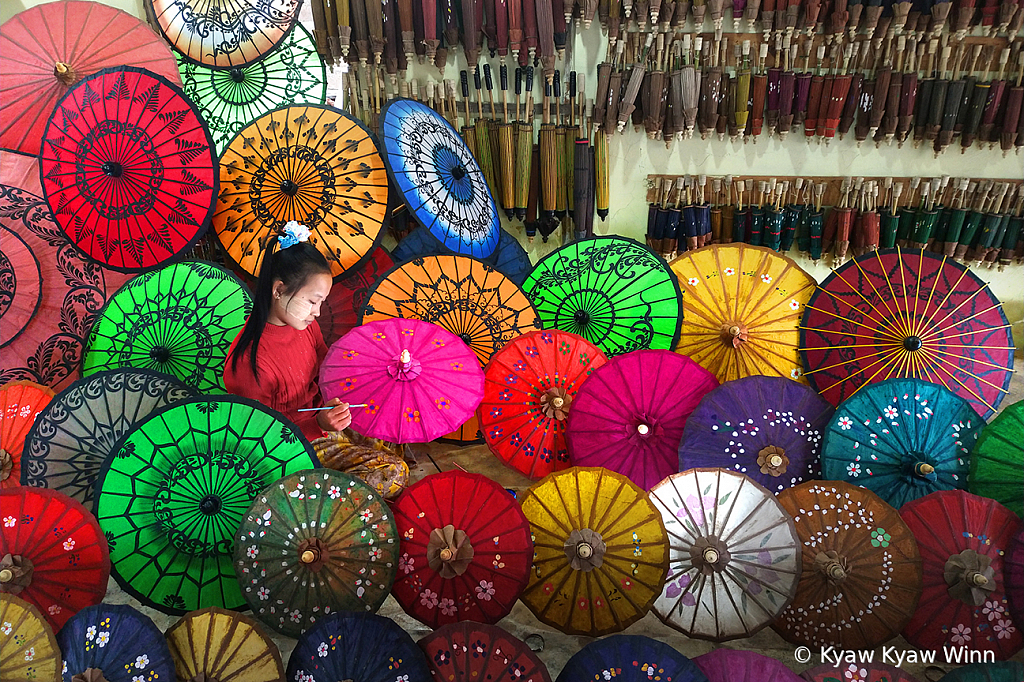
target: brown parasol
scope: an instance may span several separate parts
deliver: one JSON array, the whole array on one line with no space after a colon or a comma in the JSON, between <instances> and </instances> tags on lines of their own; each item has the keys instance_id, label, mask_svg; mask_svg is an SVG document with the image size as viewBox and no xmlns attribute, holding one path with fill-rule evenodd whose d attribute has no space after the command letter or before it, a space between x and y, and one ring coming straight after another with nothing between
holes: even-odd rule
<instances>
[{"instance_id":1,"label":"brown parasol","mask_svg":"<svg viewBox=\"0 0 1024 682\"><path fill-rule=\"evenodd\" d=\"M752 76L751 91L751 97L750 134L744 137L745 142L751 137L756 144L757 137L761 134L763 126L768 77L766 69L766 60L769 46L767 42L762 42L759 46L757 73Z\"/></svg>"},{"instance_id":2,"label":"brown parasol","mask_svg":"<svg viewBox=\"0 0 1024 682\"><path fill-rule=\"evenodd\" d=\"M553 84L554 78L555 54L554 29L554 20L551 3L547 0L535 0L536 11L536 22L541 65L545 83L549 85ZM533 3L534 0L526 0Z\"/></svg>"},{"instance_id":3,"label":"brown parasol","mask_svg":"<svg viewBox=\"0 0 1024 682\"><path fill-rule=\"evenodd\" d=\"M541 184L541 206L540 217L542 221L549 221L555 218L557 186L557 175L556 126L551 122L550 103L552 92L552 82L545 82L542 112L542 124L540 128L538 141L540 154L539 161Z\"/></svg>"},{"instance_id":4,"label":"brown parasol","mask_svg":"<svg viewBox=\"0 0 1024 682\"><path fill-rule=\"evenodd\" d=\"M526 67L525 81L526 95L525 109L521 117L517 95L517 124L515 174L515 214L519 220L525 223L533 156L533 140L534 136L533 125L533 89L534 71L533 66Z\"/></svg>"}]
</instances>

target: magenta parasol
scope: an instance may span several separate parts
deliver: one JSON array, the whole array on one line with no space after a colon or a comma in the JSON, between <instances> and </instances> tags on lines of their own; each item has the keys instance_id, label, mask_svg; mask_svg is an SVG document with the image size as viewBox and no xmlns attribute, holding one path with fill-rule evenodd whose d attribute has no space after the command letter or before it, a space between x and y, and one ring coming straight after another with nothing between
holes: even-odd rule
<instances>
[{"instance_id":1,"label":"magenta parasol","mask_svg":"<svg viewBox=\"0 0 1024 682\"><path fill-rule=\"evenodd\" d=\"M800 677L779 660L750 651L719 648L692 659L702 671L710 682L802 682Z\"/></svg>"}]
</instances>

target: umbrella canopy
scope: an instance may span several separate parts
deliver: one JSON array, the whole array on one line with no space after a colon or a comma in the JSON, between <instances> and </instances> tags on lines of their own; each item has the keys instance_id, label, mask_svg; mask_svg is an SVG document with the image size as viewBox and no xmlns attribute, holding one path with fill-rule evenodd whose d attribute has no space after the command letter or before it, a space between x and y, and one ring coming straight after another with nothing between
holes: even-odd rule
<instances>
[{"instance_id":1,"label":"umbrella canopy","mask_svg":"<svg viewBox=\"0 0 1024 682\"><path fill-rule=\"evenodd\" d=\"M801 365L798 349L799 334L797 328L802 310L814 290L815 280L792 260L765 247L741 244L713 245L683 254L672 262L671 266L683 293L683 318L677 352L687 355L709 369L723 382L751 375L779 376L800 379Z\"/></svg>"},{"instance_id":2,"label":"umbrella canopy","mask_svg":"<svg viewBox=\"0 0 1024 682\"><path fill-rule=\"evenodd\" d=\"M623 476L602 468L573 468L549 474L522 494L521 505L533 532L535 551L530 581L521 599L540 621L567 634L595 636L621 631L644 616L661 591L669 561L666 531L661 515L644 491Z\"/></svg>"},{"instance_id":3,"label":"umbrella canopy","mask_svg":"<svg viewBox=\"0 0 1024 682\"><path fill-rule=\"evenodd\" d=\"M6 185L19 188L35 195L42 195L39 173L39 160L37 154L29 154L8 149L0 148L0 176Z\"/></svg>"},{"instance_id":4,"label":"umbrella canopy","mask_svg":"<svg viewBox=\"0 0 1024 682\"><path fill-rule=\"evenodd\" d=\"M0 675L5 680L56 680L59 674L61 655L52 630L40 613L33 605L11 594L0 593L0 638Z\"/></svg>"},{"instance_id":5,"label":"umbrella canopy","mask_svg":"<svg viewBox=\"0 0 1024 682\"><path fill-rule=\"evenodd\" d=\"M984 429L971 454L968 488L972 493L997 500L1019 516L1024 516L1024 438L1024 400L1008 406Z\"/></svg>"},{"instance_id":6,"label":"umbrella canopy","mask_svg":"<svg viewBox=\"0 0 1024 682\"><path fill-rule=\"evenodd\" d=\"M152 411L194 395L192 390L174 378L152 371L127 368L101 372L79 380L63 391L39 413L25 441L24 464L20 480L23 485L58 490L91 508L96 479L103 463L113 452L117 442Z\"/></svg>"},{"instance_id":7,"label":"umbrella canopy","mask_svg":"<svg viewBox=\"0 0 1024 682\"><path fill-rule=\"evenodd\" d=\"M612 358L604 365L595 369L574 400L567 424L566 439L571 460L579 466L601 466L628 476L633 483L647 490L669 475L678 471L678 450L686 420L704 396L719 384L713 375L685 356L662 350L638 350Z\"/></svg>"},{"instance_id":8,"label":"umbrella canopy","mask_svg":"<svg viewBox=\"0 0 1024 682\"><path fill-rule=\"evenodd\" d=\"M74 679L91 680L107 680L111 682L130 682L133 678L147 680L174 680L175 668L168 646L162 633L149 617L128 605L99 604L80 611L57 633L57 640L63 656L63 679L67 682Z\"/></svg>"},{"instance_id":9,"label":"umbrella canopy","mask_svg":"<svg viewBox=\"0 0 1024 682\"><path fill-rule=\"evenodd\" d=\"M223 391L223 368L228 349L253 308L251 296L246 286L231 273L213 264L195 261L179 263L135 277L117 291L101 310L89 336L83 363L83 375L88 376L103 370L121 368L153 369L172 376L201 393Z\"/></svg>"},{"instance_id":10,"label":"umbrella canopy","mask_svg":"<svg viewBox=\"0 0 1024 682\"><path fill-rule=\"evenodd\" d=\"M678 339L679 320L682 314L679 287L663 259L639 242L621 237L598 237L574 242L551 253L539 261L522 286L536 307L545 328L562 329L582 336L611 356L639 349L673 349Z\"/></svg>"},{"instance_id":11,"label":"umbrella canopy","mask_svg":"<svg viewBox=\"0 0 1024 682\"><path fill-rule=\"evenodd\" d=\"M794 673L779 660L750 651L717 648L692 660L707 677L710 682L801 682L801 678ZM852 679L844 682L854 682Z\"/></svg>"},{"instance_id":12,"label":"umbrella canopy","mask_svg":"<svg viewBox=\"0 0 1024 682\"><path fill-rule=\"evenodd\" d=\"M177 58L183 92L196 106L209 127L216 152L221 154L233 137L248 124L266 113L283 106L326 103L327 70L318 53L312 36L301 24L297 24L284 41L261 59L248 67L214 68L193 62L178 54Z\"/></svg>"},{"instance_id":13,"label":"umbrella canopy","mask_svg":"<svg viewBox=\"0 0 1024 682\"><path fill-rule=\"evenodd\" d=\"M57 102L77 82L105 68L127 64L145 68L176 83L180 81L171 51L155 32L135 16L101 3L76 0L61 0L28 8L14 16L0 27L0 73L4 95L0 108L0 147L38 156L46 122Z\"/></svg>"},{"instance_id":14,"label":"umbrella canopy","mask_svg":"<svg viewBox=\"0 0 1024 682\"><path fill-rule=\"evenodd\" d=\"M1004 557L1022 526L1019 518L997 502L959 490L942 490L909 502L900 509L900 514L916 538L921 556L923 572L921 598L914 616L904 628L903 635L912 646L936 649L966 646L972 651L991 652L1000 660L1008 658L1024 647L1024 637L1019 626L1015 626L1008 611L1008 573L1005 569Z\"/></svg>"},{"instance_id":15,"label":"umbrella canopy","mask_svg":"<svg viewBox=\"0 0 1024 682\"><path fill-rule=\"evenodd\" d=\"M847 649L868 649L880 645L898 634L913 616L921 590L921 560L913 534L895 510L870 491L842 482L810 482L781 491L778 501L793 516L797 532L803 543L802 572L795 599L773 624L773 628L787 641L808 646L840 646Z\"/></svg>"},{"instance_id":16,"label":"umbrella canopy","mask_svg":"<svg viewBox=\"0 0 1024 682\"><path fill-rule=\"evenodd\" d=\"M434 682L476 682L483 679L492 682L551 682L547 668L525 643L498 626L465 621L458 623L452 623L436 629L418 642L419 646L425 653Z\"/></svg>"},{"instance_id":17,"label":"umbrella canopy","mask_svg":"<svg viewBox=\"0 0 1024 682\"><path fill-rule=\"evenodd\" d=\"M895 377L913 377L940 383L970 402L985 419L995 411L1006 392L1012 372L1014 346L1010 326L997 298L977 276L955 261L931 252L882 249L852 259L833 272L814 292L802 318L800 339L805 374L813 387L835 406L852 395L863 385Z\"/></svg>"},{"instance_id":18,"label":"umbrella canopy","mask_svg":"<svg viewBox=\"0 0 1024 682\"><path fill-rule=\"evenodd\" d=\"M28 381L13 381L0 386L0 489L16 487L21 484L23 465L23 453L28 435L36 418L54 398L54 392L47 387Z\"/></svg>"},{"instance_id":19,"label":"umbrella canopy","mask_svg":"<svg viewBox=\"0 0 1024 682\"><path fill-rule=\"evenodd\" d=\"M260 494L244 516L235 536L234 565L244 598L259 619L282 634L295 638L325 615L340 611L376 611L385 599L395 577L398 549L397 525L382 497L356 477L327 468L294 473L273 483Z\"/></svg>"},{"instance_id":20,"label":"umbrella canopy","mask_svg":"<svg viewBox=\"0 0 1024 682\"><path fill-rule=\"evenodd\" d=\"M499 243L500 220L496 206L480 167L456 130L439 114L429 107L414 100L395 97L381 109L380 124L383 156L391 178L417 221L450 251L480 258L490 257ZM474 32L467 26L467 34Z\"/></svg>"},{"instance_id":21,"label":"umbrella canopy","mask_svg":"<svg viewBox=\"0 0 1024 682\"><path fill-rule=\"evenodd\" d=\"M123 66L101 71L77 83L56 105L44 131L40 162L42 188L57 225L83 254L111 269L128 272L149 270L188 253L206 230L217 192L217 161L211 137L198 110L175 83L162 76L140 68Z\"/></svg>"},{"instance_id":22,"label":"umbrella canopy","mask_svg":"<svg viewBox=\"0 0 1024 682\"><path fill-rule=\"evenodd\" d=\"M667 644L642 635L614 635L590 643L571 657L557 678L556 682L592 682L604 679L616 679L625 682L642 682L652 680L670 680L674 682L707 682L708 679L696 664Z\"/></svg>"},{"instance_id":23,"label":"umbrella canopy","mask_svg":"<svg viewBox=\"0 0 1024 682\"><path fill-rule=\"evenodd\" d=\"M328 296L321 304L320 315L317 319L326 344L329 348L333 343L359 325L359 317L371 289L382 275L394 266L395 261L392 255L382 247L377 247L372 252L370 258L357 267L347 272L343 278L334 283Z\"/></svg>"},{"instance_id":24,"label":"umbrella canopy","mask_svg":"<svg viewBox=\"0 0 1024 682\"><path fill-rule=\"evenodd\" d=\"M814 667L802 673L801 677L808 682L835 682L839 680L850 680L850 682L919 682L916 678L907 673L900 668L877 662L844 663L840 668L827 663Z\"/></svg>"},{"instance_id":25,"label":"umbrella canopy","mask_svg":"<svg viewBox=\"0 0 1024 682\"><path fill-rule=\"evenodd\" d=\"M316 458L298 428L280 415L248 399L230 395L199 397L176 402L150 414L120 441L116 453L105 462L96 485L96 516L108 539L114 575L123 588L144 604L170 614L181 615L190 610L214 606L239 609L245 606L232 564L233 536L248 507L264 488L286 474L316 466Z\"/></svg>"},{"instance_id":26,"label":"umbrella canopy","mask_svg":"<svg viewBox=\"0 0 1024 682\"><path fill-rule=\"evenodd\" d=\"M20 487L11 489L0 489L0 513L3 523L0 533L0 582L4 593L13 594L35 606L55 631L60 629L71 616L81 609L100 602L105 595L110 568L107 545L96 519L78 502L56 491Z\"/></svg>"},{"instance_id":27,"label":"umbrella canopy","mask_svg":"<svg viewBox=\"0 0 1024 682\"><path fill-rule=\"evenodd\" d=\"M998 662L996 663L978 663L962 666L953 670L941 678L940 682L1014 682L1020 679L1024 679L1024 663L1014 662Z\"/></svg>"},{"instance_id":28,"label":"umbrella canopy","mask_svg":"<svg viewBox=\"0 0 1024 682\"><path fill-rule=\"evenodd\" d=\"M497 246L493 254L485 260L520 287L532 268L529 256L516 237L511 234L505 229L501 229ZM420 256L451 253L440 241L434 237L424 228L417 228L399 242L392 254L396 261L401 262Z\"/></svg>"},{"instance_id":29,"label":"umbrella canopy","mask_svg":"<svg viewBox=\"0 0 1024 682\"><path fill-rule=\"evenodd\" d=\"M531 478L539 479L554 471L567 468L570 460L565 435L567 420L582 384L593 371L608 361L597 347L575 334L554 330L530 332L511 341L491 358L485 370L485 392L477 413L484 437L490 450L505 464Z\"/></svg>"},{"instance_id":30,"label":"umbrella canopy","mask_svg":"<svg viewBox=\"0 0 1024 682\"><path fill-rule=\"evenodd\" d=\"M963 489L967 487L969 456L985 424L969 402L940 385L917 379L890 379L869 385L841 404L829 424L822 449L822 466L824 479L846 481L870 489L895 508L937 490Z\"/></svg>"},{"instance_id":31,"label":"umbrella canopy","mask_svg":"<svg viewBox=\"0 0 1024 682\"><path fill-rule=\"evenodd\" d=\"M795 594L801 570L801 543L790 516L769 491L746 476L723 469L692 469L668 477L651 490L651 499L662 515L669 538L670 558L665 588L653 605L653 610L664 622L691 637L720 642L750 636L766 626L786 608ZM753 682L767 677L746 678Z\"/></svg>"},{"instance_id":32,"label":"umbrella canopy","mask_svg":"<svg viewBox=\"0 0 1024 682\"><path fill-rule=\"evenodd\" d=\"M732 469L748 476L774 493L780 492L787 487L820 477L819 458L824 432L835 410L809 387L782 377L751 376L728 382L708 393L688 418L679 447L679 471L699 466Z\"/></svg>"},{"instance_id":33,"label":"umbrella canopy","mask_svg":"<svg viewBox=\"0 0 1024 682\"><path fill-rule=\"evenodd\" d=\"M264 632L256 621L243 614L214 607L188 613L166 631L165 635L178 680L192 680L202 675L220 682L278 682L284 679L283 664L277 646Z\"/></svg>"},{"instance_id":34,"label":"umbrella canopy","mask_svg":"<svg viewBox=\"0 0 1024 682\"><path fill-rule=\"evenodd\" d=\"M1004 569L1006 573L1004 584L1008 597L1011 616L1016 623L1024 623L1024 528L1023 526L1009 544L1009 548L1004 557Z\"/></svg>"},{"instance_id":35,"label":"umbrella canopy","mask_svg":"<svg viewBox=\"0 0 1024 682\"><path fill-rule=\"evenodd\" d=\"M257 276L270 238L279 234L289 221L298 221L311 231L309 239L327 259L333 276L337 278L367 260L380 239L391 212L387 173L371 132L358 119L347 112L324 105L306 104L279 108L251 121L227 144L220 160L220 192L211 224L230 259L251 276Z\"/></svg>"}]
</instances>

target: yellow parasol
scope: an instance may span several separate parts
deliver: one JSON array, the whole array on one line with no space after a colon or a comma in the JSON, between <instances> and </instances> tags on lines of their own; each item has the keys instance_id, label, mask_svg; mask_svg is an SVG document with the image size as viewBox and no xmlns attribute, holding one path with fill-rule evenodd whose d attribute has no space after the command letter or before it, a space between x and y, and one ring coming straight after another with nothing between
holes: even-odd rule
<instances>
[{"instance_id":1,"label":"yellow parasol","mask_svg":"<svg viewBox=\"0 0 1024 682\"><path fill-rule=\"evenodd\" d=\"M805 306L816 287L815 280L792 260L769 249L741 244L713 245L683 254L670 264L683 294L684 315L676 351L688 356L716 375L721 382L753 375L783 376L802 381L798 325Z\"/></svg>"},{"instance_id":2,"label":"yellow parasol","mask_svg":"<svg viewBox=\"0 0 1024 682\"><path fill-rule=\"evenodd\" d=\"M573 467L549 475L524 492L522 508L531 525L535 549L530 581L520 600L543 622L568 634L595 636L621 631L644 616L661 592L669 560L668 540L662 517L645 492L624 476L602 468Z\"/></svg>"},{"instance_id":3,"label":"yellow parasol","mask_svg":"<svg viewBox=\"0 0 1024 682\"><path fill-rule=\"evenodd\" d=\"M11 594L0 592L0 680L11 682L19 680L59 680L61 676L59 667L60 653L53 633L49 625L33 605Z\"/></svg>"},{"instance_id":4,"label":"yellow parasol","mask_svg":"<svg viewBox=\"0 0 1024 682\"><path fill-rule=\"evenodd\" d=\"M213 607L191 612L183 617L166 632L167 641L179 680L215 680L219 682L276 682L285 678L282 660L277 647L257 622L250 617L234 611Z\"/></svg>"}]
</instances>

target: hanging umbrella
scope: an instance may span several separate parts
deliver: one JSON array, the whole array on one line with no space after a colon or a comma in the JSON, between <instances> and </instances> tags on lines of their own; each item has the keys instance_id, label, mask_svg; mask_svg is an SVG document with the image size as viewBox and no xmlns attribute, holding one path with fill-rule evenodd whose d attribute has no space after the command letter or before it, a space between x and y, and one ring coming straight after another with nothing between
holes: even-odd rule
<instances>
[{"instance_id":1,"label":"hanging umbrella","mask_svg":"<svg viewBox=\"0 0 1024 682\"><path fill-rule=\"evenodd\" d=\"M283 664L277 646L264 632L256 621L243 614L214 607L188 613L168 629L165 635L178 680L193 680L200 676L224 682L278 682L284 679Z\"/></svg>"},{"instance_id":2,"label":"hanging umbrella","mask_svg":"<svg viewBox=\"0 0 1024 682\"><path fill-rule=\"evenodd\" d=\"M351 403L366 404L353 412L353 429L364 435L396 443L427 442L452 431L469 418L479 403L483 387L483 373L470 350L447 330L415 319L396 319L383 318L368 322L348 333L333 345L321 366L320 384L325 400L340 397Z\"/></svg>"},{"instance_id":3,"label":"hanging umbrella","mask_svg":"<svg viewBox=\"0 0 1024 682\"><path fill-rule=\"evenodd\" d=\"M93 499L93 490L101 465L114 452L117 441L154 410L194 395L194 391L172 377L148 370L127 368L100 372L79 380L63 391L40 412L25 441L24 464L20 480L23 485L56 489L91 508Z\"/></svg>"},{"instance_id":4,"label":"hanging umbrella","mask_svg":"<svg viewBox=\"0 0 1024 682\"><path fill-rule=\"evenodd\" d=\"M214 68L195 63L181 56L177 56L183 92L196 106L210 130L216 152L222 154L232 139L247 125L269 112L282 106L325 103L327 92L327 69L317 52L311 35L302 25L298 24L282 43L258 62L248 67Z\"/></svg>"},{"instance_id":5,"label":"hanging umbrella","mask_svg":"<svg viewBox=\"0 0 1024 682\"><path fill-rule=\"evenodd\" d=\"M197 397L176 402L150 414L119 442L119 449L102 467L96 487L96 515L109 543L113 572L122 588L144 604L166 613L181 615L190 610L212 606L239 609L245 605L232 565L232 539L247 507L264 488L286 474L316 466L317 460L300 431L282 416L248 399L230 395Z\"/></svg>"},{"instance_id":6,"label":"hanging umbrella","mask_svg":"<svg viewBox=\"0 0 1024 682\"><path fill-rule=\"evenodd\" d=\"M135 277L114 294L99 313L86 346L82 373L87 376L106 369L124 368L153 369L173 376L199 392L223 391L222 371L227 351L253 308L249 291L234 275L212 264L200 262L182 262Z\"/></svg>"},{"instance_id":7,"label":"hanging umbrella","mask_svg":"<svg viewBox=\"0 0 1024 682\"><path fill-rule=\"evenodd\" d=\"M243 516L235 534L234 567L244 600L262 622L285 636L296 637L319 621L322 616L341 611L376 612L387 596L395 577L398 550L396 523L381 495L357 478L328 468L295 472L271 484L260 493Z\"/></svg>"},{"instance_id":8,"label":"hanging umbrella","mask_svg":"<svg viewBox=\"0 0 1024 682\"><path fill-rule=\"evenodd\" d=\"M772 626L786 641L809 646L840 646L847 649L871 649L899 634L914 613L921 591L921 559L913 535L898 513L870 491L843 482L807 482L781 492L777 499L794 518L797 532L804 544L802 572L795 599Z\"/></svg>"},{"instance_id":9,"label":"hanging umbrella","mask_svg":"<svg viewBox=\"0 0 1024 682\"><path fill-rule=\"evenodd\" d=\"M525 643L498 626L471 622L461 622L446 625L436 629L418 642L425 654L432 673L432 679L448 682L476 682L481 679L490 682L552 682L546 666Z\"/></svg>"},{"instance_id":10,"label":"hanging umbrella","mask_svg":"<svg viewBox=\"0 0 1024 682\"><path fill-rule=\"evenodd\" d=\"M58 679L61 660L61 654L52 630L38 610L31 604L11 594L0 593L0 638L0 674L4 680L31 680L35 679L54 680Z\"/></svg>"},{"instance_id":11,"label":"hanging umbrella","mask_svg":"<svg viewBox=\"0 0 1024 682\"><path fill-rule=\"evenodd\" d=\"M4 97L0 107L0 147L38 156L46 122L58 100L78 81L106 68L127 64L148 69L180 85L180 80L172 54L165 43L142 21L128 13L98 2L63 0L28 8L13 16L0 27L0 79L4 84Z\"/></svg>"},{"instance_id":12,"label":"hanging umbrella","mask_svg":"<svg viewBox=\"0 0 1024 682\"><path fill-rule=\"evenodd\" d=\"M1014 622L1019 623L1024 622L1024 528L1021 528L1009 544L1009 548L1004 555L1004 568L1007 577L1004 584L1008 596L1009 606L1009 611Z\"/></svg>"},{"instance_id":13,"label":"hanging umbrella","mask_svg":"<svg viewBox=\"0 0 1024 682\"><path fill-rule=\"evenodd\" d=\"M645 492L623 476L602 468L574 467L548 475L521 495L522 510L531 524L535 550L530 582L520 599L541 622L568 634L595 636L621 631L644 616L661 591L669 559L666 531L660 514Z\"/></svg>"},{"instance_id":14,"label":"hanging umbrella","mask_svg":"<svg viewBox=\"0 0 1024 682\"><path fill-rule=\"evenodd\" d=\"M845 675L850 674L848 679L860 682L918 682L918 680L900 668L873 661L868 663L862 661L855 664L851 663L845 663L838 667L829 663L825 663L807 670L800 675L806 682L836 682L844 679Z\"/></svg>"},{"instance_id":15,"label":"hanging umbrella","mask_svg":"<svg viewBox=\"0 0 1024 682\"><path fill-rule=\"evenodd\" d=\"M409 487L394 504L395 523L402 538L402 554L398 561L399 574L392 592L406 613L433 629L446 624L469 620L492 624L508 615L529 579L533 550L529 524L514 497L498 484L479 474L449 471L428 476Z\"/></svg>"},{"instance_id":16,"label":"hanging umbrella","mask_svg":"<svg viewBox=\"0 0 1024 682\"><path fill-rule=\"evenodd\" d=\"M119 271L136 272L154 268L191 250L205 230L217 191L216 160L211 138L198 111L175 84L160 75L135 67L118 67L101 71L77 83L58 103L44 131L40 162L42 186L56 223L81 252L105 266Z\"/></svg>"},{"instance_id":17,"label":"hanging umbrella","mask_svg":"<svg viewBox=\"0 0 1024 682\"><path fill-rule=\"evenodd\" d=\"M703 396L719 384L715 377L687 357L664 350L639 350L612 358L589 376L573 402L566 430L566 439L572 463L582 466L600 466L629 477L634 484L646 490L677 470L679 445L685 422Z\"/></svg>"},{"instance_id":18,"label":"hanging umbrella","mask_svg":"<svg viewBox=\"0 0 1024 682\"><path fill-rule=\"evenodd\" d=\"M922 560L923 573L921 598L913 617L904 629L903 635L912 646L936 649L966 645L983 655L990 652L1000 661L1008 658L1024 647L1024 635L1013 623L1008 612L1007 575L1004 571L1004 555L1022 526L1017 516L995 501L975 496L961 490L944 490L913 500L902 507L899 512L917 540Z\"/></svg>"},{"instance_id":19,"label":"hanging umbrella","mask_svg":"<svg viewBox=\"0 0 1024 682\"><path fill-rule=\"evenodd\" d=\"M492 256L485 261L518 285L522 284L532 267L529 256L516 238L502 227L499 237L498 244ZM451 252L424 228L417 228L402 239L391 254L395 262L405 262L421 256L447 254Z\"/></svg>"},{"instance_id":20,"label":"hanging umbrella","mask_svg":"<svg viewBox=\"0 0 1024 682\"><path fill-rule=\"evenodd\" d=\"M772 682L802 682L801 678L794 673L779 660L750 651L719 648L692 659L707 677L710 682L761 682L770 680Z\"/></svg>"},{"instance_id":21,"label":"hanging umbrella","mask_svg":"<svg viewBox=\"0 0 1024 682\"><path fill-rule=\"evenodd\" d=\"M1019 679L1024 679L1024 663L1014 662L997 662L995 663L978 663L962 666L953 670L941 678L940 682L1013 682Z\"/></svg>"},{"instance_id":22,"label":"hanging umbrella","mask_svg":"<svg viewBox=\"0 0 1024 682\"><path fill-rule=\"evenodd\" d=\"M557 678L556 682L591 682L604 679L620 679L624 682L643 682L651 680L669 680L673 682L709 682L707 678L696 664L667 644L643 635L616 635L591 642L571 657Z\"/></svg>"},{"instance_id":23,"label":"hanging umbrella","mask_svg":"<svg viewBox=\"0 0 1024 682\"><path fill-rule=\"evenodd\" d=\"M75 612L101 601L106 593L110 566L107 543L94 517L78 502L56 491L20 487L0 490L0 515L4 521L0 532L0 583L3 593L15 595L35 606L54 630L59 630Z\"/></svg>"},{"instance_id":24,"label":"hanging umbrella","mask_svg":"<svg viewBox=\"0 0 1024 682\"><path fill-rule=\"evenodd\" d=\"M971 454L968 490L972 493L997 500L1018 515L1024 516L1024 502L1022 493L1024 483L1024 400L1008 406L984 429Z\"/></svg>"},{"instance_id":25,"label":"hanging umbrella","mask_svg":"<svg viewBox=\"0 0 1024 682\"><path fill-rule=\"evenodd\" d=\"M515 190L515 217L525 224L527 203L528 204L533 152L533 123L534 115L533 92L533 79L534 73L533 66L528 66L525 71L525 86L526 96L523 117L517 122L516 143L515 174L514 186ZM517 119L519 111L517 104Z\"/></svg>"},{"instance_id":26,"label":"hanging umbrella","mask_svg":"<svg viewBox=\"0 0 1024 682\"><path fill-rule=\"evenodd\" d=\"M888 380L870 385L842 403L830 421L822 451L823 479L841 480L870 489L895 508L937 490L964 489L967 485L969 456L985 424L969 402L938 384L914 378Z\"/></svg>"},{"instance_id":27,"label":"hanging umbrella","mask_svg":"<svg viewBox=\"0 0 1024 682\"><path fill-rule=\"evenodd\" d=\"M63 657L63 677L64 681L79 680L109 680L113 682L128 682L132 680L174 680L175 668L168 646L161 631L149 617L129 605L100 604L82 610L69 620L65 627L57 633L57 641Z\"/></svg>"},{"instance_id":28,"label":"hanging umbrella","mask_svg":"<svg viewBox=\"0 0 1024 682\"><path fill-rule=\"evenodd\" d=\"M692 469L669 476L650 491L651 499L662 515L669 538L670 561L664 590L652 608L663 622L691 637L720 642L750 636L765 627L787 607L795 593L801 570L801 544L790 516L769 491L745 476L722 469ZM766 677L742 678L737 667L729 679L750 681L770 679Z\"/></svg>"},{"instance_id":29,"label":"hanging umbrella","mask_svg":"<svg viewBox=\"0 0 1024 682\"><path fill-rule=\"evenodd\" d=\"M1011 376L1013 345L1009 325L997 299L980 280L961 265L935 253L883 249L860 256L836 269L818 288L807 305L801 325L801 351L806 375L815 389L834 405L853 395L862 385L894 377L915 377L939 383L969 401L983 418L991 415L1005 394Z\"/></svg>"},{"instance_id":30,"label":"hanging umbrella","mask_svg":"<svg viewBox=\"0 0 1024 682\"><path fill-rule=\"evenodd\" d=\"M53 399L55 393L47 387L30 381L20 380L6 383L0 386L0 489L16 487L21 485L23 475L23 454L26 444L26 439L37 417Z\"/></svg>"},{"instance_id":31,"label":"hanging umbrella","mask_svg":"<svg viewBox=\"0 0 1024 682\"><path fill-rule=\"evenodd\" d=\"M679 343L675 351L689 356L716 374L721 382L755 374L799 378L800 363L797 348L799 314L813 291L815 280L792 260L767 248L732 244L716 245L680 256L671 265L683 293L683 318Z\"/></svg>"},{"instance_id":32,"label":"hanging umbrella","mask_svg":"<svg viewBox=\"0 0 1024 682\"><path fill-rule=\"evenodd\" d=\"M329 347L337 340L359 325L359 313L364 306L370 290L380 277L394 266L395 257L382 247L377 247L371 253L370 258L354 270L347 272L345 277L334 283L328 296L321 304L320 315L317 319L324 337L325 344Z\"/></svg>"}]
</instances>

